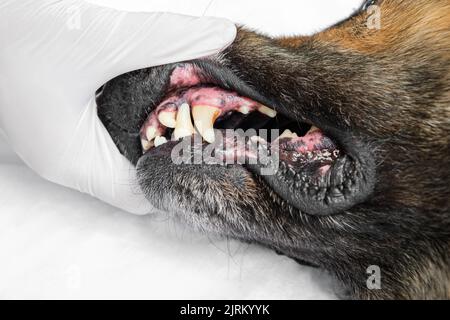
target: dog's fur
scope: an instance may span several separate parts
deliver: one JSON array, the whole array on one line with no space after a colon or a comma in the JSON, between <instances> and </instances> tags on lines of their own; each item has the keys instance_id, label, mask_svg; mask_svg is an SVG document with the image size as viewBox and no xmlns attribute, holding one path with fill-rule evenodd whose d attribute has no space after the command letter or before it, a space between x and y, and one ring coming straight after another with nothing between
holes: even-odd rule
<instances>
[{"instance_id":1,"label":"dog's fur","mask_svg":"<svg viewBox=\"0 0 450 320\"><path fill-rule=\"evenodd\" d=\"M222 53L218 61L280 109L301 120L315 119L356 136L369 148L376 165L376 188L366 201L334 216L316 217L300 213L266 187L259 177L251 176L238 166L214 172L217 178L211 178L206 170L200 172L189 167L175 168L173 164L163 163L168 172L177 170L180 178L168 177L164 171L145 173L145 159L138 161L140 149L136 133L148 113L148 106L156 102L169 72L165 67L137 71L113 80L105 86L99 104L99 114L122 152L139 167L142 187L145 193L158 193L157 207L180 214L187 221L203 230L213 231L266 245L292 257L329 270L342 282L350 297L366 299L389 298L417 299L450 298L450 11L450 2L446 0L383 0L376 3L381 10L381 29L368 29L366 23L370 13L364 10L331 28L312 36L273 39L241 28L234 43ZM381 271L381 290L372 290L367 287L367 268L373 265L379 266ZM151 187L148 179L160 181L158 190Z\"/></svg>"}]
</instances>

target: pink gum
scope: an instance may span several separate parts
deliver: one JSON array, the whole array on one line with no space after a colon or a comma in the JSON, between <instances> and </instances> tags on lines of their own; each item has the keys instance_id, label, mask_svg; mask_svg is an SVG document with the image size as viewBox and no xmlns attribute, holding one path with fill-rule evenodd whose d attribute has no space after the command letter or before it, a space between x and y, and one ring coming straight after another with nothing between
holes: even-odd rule
<instances>
[{"instance_id":1,"label":"pink gum","mask_svg":"<svg viewBox=\"0 0 450 320\"><path fill-rule=\"evenodd\" d=\"M192 107L205 105L218 108L220 111L219 117L229 112L237 110L242 107L246 108L248 112L253 112L262 105L235 92L229 91L216 87L197 87L202 81L196 68L191 64L183 64L176 67L172 72L170 79L169 91L174 92L164 99L148 117L140 131L140 135L142 139L146 140L146 134L147 128L151 126L156 129L158 135L163 135L167 129L158 121L158 116L160 112L176 112L179 107L184 103L188 103ZM190 88L185 91L173 91L175 89Z\"/></svg>"},{"instance_id":2,"label":"pink gum","mask_svg":"<svg viewBox=\"0 0 450 320\"><path fill-rule=\"evenodd\" d=\"M161 111L174 112L184 103L188 103L192 107L205 105L218 108L220 111L219 117L231 111L237 110L242 107L246 107L249 112L255 111L257 109L262 105L248 98L240 96L235 92L228 91L215 87L199 87L189 89L179 96L175 94L164 100L149 116L141 130L141 138L145 139L145 133L148 127L152 126L156 128L160 134L164 134L166 128L156 119Z\"/></svg>"},{"instance_id":3,"label":"pink gum","mask_svg":"<svg viewBox=\"0 0 450 320\"><path fill-rule=\"evenodd\" d=\"M297 150L298 152L303 153L313 151L317 149L316 146L321 144L322 140L324 137L323 133L319 130L317 130L312 132L305 135L305 136L292 139L290 143L294 143L303 142L303 146L302 144Z\"/></svg>"},{"instance_id":4,"label":"pink gum","mask_svg":"<svg viewBox=\"0 0 450 320\"><path fill-rule=\"evenodd\" d=\"M170 88L192 87L201 83L201 80L195 68L192 64L183 64L176 67L172 72L170 79Z\"/></svg>"}]
</instances>

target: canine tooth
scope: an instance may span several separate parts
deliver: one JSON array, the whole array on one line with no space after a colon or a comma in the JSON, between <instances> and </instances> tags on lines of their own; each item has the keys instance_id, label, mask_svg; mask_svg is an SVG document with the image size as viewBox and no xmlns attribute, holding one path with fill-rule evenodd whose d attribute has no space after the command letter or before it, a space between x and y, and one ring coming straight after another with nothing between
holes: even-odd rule
<instances>
[{"instance_id":1,"label":"canine tooth","mask_svg":"<svg viewBox=\"0 0 450 320\"><path fill-rule=\"evenodd\" d=\"M316 131L319 131L320 129L313 125L306 134L306 135L312 133Z\"/></svg>"},{"instance_id":2,"label":"canine tooth","mask_svg":"<svg viewBox=\"0 0 450 320\"><path fill-rule=\"evenodd\" d=\"M184 103L179 107L178 112L176 118L176 124L174 132L174 138L177 140L184 137L192 135L195 131L191 120L190 110L190 106L186 103Z\"/></svg>"},{"instance_id":3,"label":"canine tooth","mask_svg":"<svg viewBox=\"0 0 450 320\"><path fill-rule=\"evenodd\" d=\"M287 138L291 138L293 137L293 133L288 129L286 129L279 137L278 139Z\"/></svg>"},{"instance_id":4,"label":"canine tooth","mask_svg":"<svg viewBox=\"0 0 450 320\"><path fill-rule=\"evenodd\" d=\"M277 114L278 113L274 110L263 105L258 108L258 111L270 117L270 118L274 118Z\"/></svg>"},{"instance_id":5,"label":"canine tooth","mask_svg":"<svg viewBox=\"0 0 450 320\"><path fill-rule=\"evenodd\" d=\"M176 124L176 112L172 111L161 111L158 116L158 119L160 123L169 128L175 128Z\"/></svg>"},{"instance_id":6,"label":"canine tooth","mask_svg":"<svg viewBox=\"0 0 450 320\"><path fill-rule=\"evenodd\" d=\"M206 142L213 143L215 140L214 128L213 127L215 121L220 114L220 108L204 105L200 105L192 107L192 114L194 121L195 126L200 134Z\"/></svg>"},{"instance_id":7,"label":"canine tooth","mask_svg":"<svg viewBox=\"0 0 450 320\"><path fill-rule=\"evenodd\" d=\"M143 139L141 139L141 144L144 151L148 151L151 148L153 143L150 141Z\"/></svg>"},{"instance_id":8,"label":"canine tooth","mask_svg":"<svg viewBox=\"0 0 450 320\"><path fill-rule=\"evenodd\" d=\"M166 143L167 141L167 139L165 137L161 136L157 136L154 141L154 146L157 147L161 145Z\"/></svg>"},{"instance_id":9,"label":"canine tooth","mask_svg":"<svg viewBox=\"0 0 450 320\"><path fill-rule=\"evenodd\" d=\"M157 133L157 129L155 127L151 126L149 126L146 130L146 136L148 141L151 141L156 137Z\"/></svg>"},{"instance_id":10,"label":"canine tooth","mask_svg":"<svg viewBox=\"0 0 450 320\"><path fill-rule=\"evenodd\" d=\"M242 106L238 108L238 112L242 113L243 114L248 114L250 112L250 108L247 106Z\"/></svg>"}]
</instances>

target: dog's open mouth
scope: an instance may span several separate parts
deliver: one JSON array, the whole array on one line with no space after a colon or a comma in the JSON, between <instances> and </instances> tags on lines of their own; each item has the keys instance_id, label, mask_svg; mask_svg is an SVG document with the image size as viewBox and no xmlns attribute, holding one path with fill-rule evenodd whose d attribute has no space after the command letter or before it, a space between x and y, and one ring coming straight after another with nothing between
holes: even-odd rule
<instances>
[{"instance_id":1,"label":"dog's open mouth","mask_svg":"<svg viewBox=\"0 0 450 320\"><path fill-rule=\"evenodd\" d=\"M240 165L257 175L284 200L305 213L313 215L327 215L337 213L349 208L366 198L372 188L364 162L353 152L349 152L336 137L330 135L317 124L310 121L301 122L285 113L277 112L277 108L266 101L252 89L229 78L220 78L224 71L217 72L217 65L200 62L194 63L176 64L170 74L170 78L159 103L151 108L147 118L140 130L141 150L146 157L164 157L174 162L180 161L173 156L179 157L201 166L216 165ZM180 147L180 141L191 146L189 150ZM205 151L209 151L210 157L205 158Z\"/></svg>"}]
</instances>

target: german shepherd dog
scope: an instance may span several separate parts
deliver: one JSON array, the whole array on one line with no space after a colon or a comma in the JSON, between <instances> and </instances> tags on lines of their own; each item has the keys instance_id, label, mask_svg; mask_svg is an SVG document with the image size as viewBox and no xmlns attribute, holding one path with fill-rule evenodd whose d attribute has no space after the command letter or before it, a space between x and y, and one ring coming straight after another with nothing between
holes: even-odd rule
<instances>
[{"instance_id":1,"label":"german shepherd dog","mask_svg":"<svg viewBox=\"0 0 450 320\"><path fill-rule=\"evenodd\" d=\"M240 27L234 43L218 55L197 60L134 71L111 80L98 91L98 114L121 152L137 167L140 188L154 206L175 216L203 231L216 233L267 246L300 262L326 269L342 284L344 298L363 299L449 299L450 293L450 2L446 0L381 0L368 2L351 17L315 35L273 38ZM178 142L170 138L184 137L179 128L191 135L190 111L196 128L201 123L223 129L278 129L284 134L278 138L279 161L276 173L268 175L260 174L263 164L175 164L170 155ZM377 9L380 19L378 28L371 28L367 24ZM198 130L208 142L206 131Z\"/></svg>"}]
</instances>

